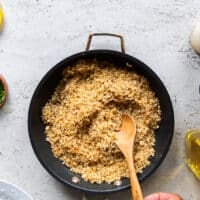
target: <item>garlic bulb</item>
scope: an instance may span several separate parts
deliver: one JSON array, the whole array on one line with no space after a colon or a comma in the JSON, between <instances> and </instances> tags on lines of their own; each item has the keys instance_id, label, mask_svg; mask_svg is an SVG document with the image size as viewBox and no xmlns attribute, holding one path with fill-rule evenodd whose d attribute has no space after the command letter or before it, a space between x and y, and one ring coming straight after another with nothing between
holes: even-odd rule
<instances>
[{"instance_id":1,"label":"garlic bulb","mask_svg":"<svg viewBox=\"0 0 200 200\"><path fill-rule=\"evenodd\" d=\"M195 26L193 31L191 35L191 44L193 48L196 52L200 54L200 23Z\"/></svg>"}]
</instances>

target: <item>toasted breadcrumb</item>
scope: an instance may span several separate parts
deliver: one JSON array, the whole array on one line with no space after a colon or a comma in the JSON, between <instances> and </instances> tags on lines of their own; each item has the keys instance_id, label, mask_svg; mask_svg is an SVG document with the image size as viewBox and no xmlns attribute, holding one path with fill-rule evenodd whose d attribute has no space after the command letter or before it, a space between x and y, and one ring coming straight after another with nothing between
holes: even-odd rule
<instances>
[{"instance_id":1,"label":"toasted breadcrumb","mask_svg":"<svg viewBox=\"0 0 200 200\"><path fill-rule=\"evenodd\" d=\"M148 81L142 76L125 68L117 68L110 62L93 60L85 61L82 60L71 66L67 66L63 73L63 77L56 89L51 98L42 109L42 116L45 126L46 140L50 143L54 155L58 158L74 172L80 174L84 180L93 183L100 183L104 182L111 183L124 177L129 177L127 164L121 152L115 143L115 131L118 130L121 122L121 113L127 113L134 117L137 125L134 155L135 168L137 173L141 173L150 163L150 158L154 156L155 130L159 127L159 123L161 119L161 112L159 102L154 92L150 87Z\"/></svg>"}]
</instances>

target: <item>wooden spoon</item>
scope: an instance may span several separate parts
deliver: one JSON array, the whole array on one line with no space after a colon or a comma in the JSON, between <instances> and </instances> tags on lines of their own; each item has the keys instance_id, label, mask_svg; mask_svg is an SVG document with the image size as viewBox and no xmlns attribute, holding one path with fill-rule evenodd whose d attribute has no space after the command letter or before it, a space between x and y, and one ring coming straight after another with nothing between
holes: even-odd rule
<instances>
[{"instance_id":1,"label":"wooden spoon","mask_svg":"<svg viewBox=\"0 0 200 200\"><path fill-rule=\"evenodd\" d=\"M123 154L128 164L129 171L130 175L130 180L131 186L132 198L135 200L143 200L143 197L140 185L135 171L133 155L134 144L136 132L136 127L135 120L130 116L126 114L122 114L122 120L121 124L120 131L116 132L116 141L115 141L117 145Z\"/></svg>"}]
</instances>

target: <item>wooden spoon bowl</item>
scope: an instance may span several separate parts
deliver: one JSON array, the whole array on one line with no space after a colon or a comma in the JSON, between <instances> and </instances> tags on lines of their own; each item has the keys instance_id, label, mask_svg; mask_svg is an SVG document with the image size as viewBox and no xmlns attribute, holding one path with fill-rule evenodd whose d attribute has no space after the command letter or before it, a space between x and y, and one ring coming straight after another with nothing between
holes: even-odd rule
<instances>
[{"instance_id":1,"label":"wooden spoon bowl","mask_svg":"<svg viewBox=\"0 0 200 200\"><path fill-rule=\"evenodd\" d=\"M0 108L3 106L7 99L8 93L8 88L7 83L3 76L0 74L0 84L4 85L3 86L4 91L4 95L2 101L0 103Z\"/></svg>"}]
</instances>

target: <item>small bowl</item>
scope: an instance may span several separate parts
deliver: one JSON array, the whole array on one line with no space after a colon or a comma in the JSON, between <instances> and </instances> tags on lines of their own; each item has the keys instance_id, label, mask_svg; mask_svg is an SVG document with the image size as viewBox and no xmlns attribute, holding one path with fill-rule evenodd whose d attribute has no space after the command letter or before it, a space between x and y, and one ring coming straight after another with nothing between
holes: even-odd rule
<instances>
[{"instance_id":1,"label":"small bowl","mask_svg":"<svg viewBox=\"0 0 200 200\"><path fill-rule=\"evenodd\" d=\"M5 91L4 95L3 100L4 101L0 102L0 108L3 106L6 101L8 93L8 88L7 83L3 76L0 74L0 82L3 86L4 91Z\"/></svg>"},{"instance_id":2,"label":"small bowl","mask_svg":"<svg viewBox=\"0 0 200 200\"><path fill-rule=\"evenodd\" d=\"M11 200L15 199L22 200L33 200L33 199L30 195L20 188L13 184L9 182L2 180L0 180L0 199L2 199L7 200L7 199Z\"/></svg>"}]
</instances>

